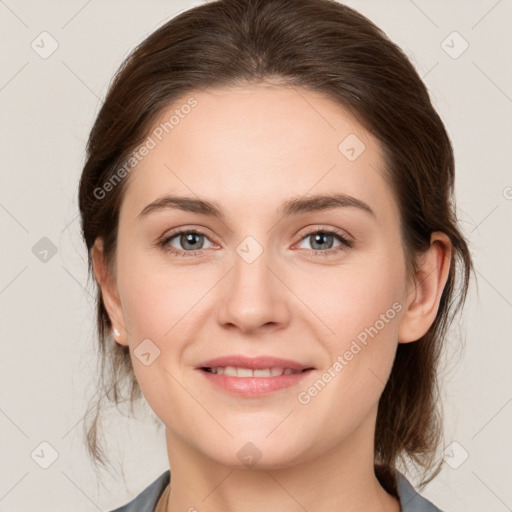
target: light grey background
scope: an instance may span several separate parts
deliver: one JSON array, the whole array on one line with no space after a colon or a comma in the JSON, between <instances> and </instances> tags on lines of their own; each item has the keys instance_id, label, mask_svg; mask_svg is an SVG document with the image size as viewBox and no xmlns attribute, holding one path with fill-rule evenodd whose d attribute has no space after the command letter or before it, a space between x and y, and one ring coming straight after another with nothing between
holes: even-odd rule
<instances>
[{"instance_id":1,"label":"light grey background","mask_svg":"<svg viewBox=\"0 0 512 512\"><path fill-rule=\"evenodd\" d=\"M80 239L76 191L84 159L85 142L113 74L129 51L162 23L199 2L179 1L32 1L0 0L0 35L1 183L0 194L1 256L0 281L1 332L0 383L0 511L107 511L129 500L169 466L162 431L155 431L150 410L131 421L113 412L106 419L106 442L114 461L123 465L127 486L120 475L101 473L99 481L84 451L81 423L96 380L93 331L95 317L92 285L87 286L86 255ZM447 343L443 384L446 446L451 445L443 472L421 492L446 512L512 511L512 444L509 437L512 430L512 328L512 174L511 170L512 136L512 0L458 1L397 0L351 0L346 3L370 18L406 51L425 81L455 146L457 170L457 198L461 224L473 250L479 282L478 296L473 285L465 311ZM46 237L56 246L56 254L41 252L41 238ZM51 48L52 40L40 33L47 31L59 46L47 59L39 55ZM47 470L39 466L51 460L51 449L41 442L48 442L59 456Z\"/></svg>"}]
</instances>

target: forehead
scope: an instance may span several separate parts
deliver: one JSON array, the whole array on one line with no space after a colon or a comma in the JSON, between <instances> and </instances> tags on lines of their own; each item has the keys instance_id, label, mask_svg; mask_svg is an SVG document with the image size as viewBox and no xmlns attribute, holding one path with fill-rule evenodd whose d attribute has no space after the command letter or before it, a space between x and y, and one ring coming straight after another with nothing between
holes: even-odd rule
<instances>
[{"instance_id":1,"label":"forehead","mask_svg":"<svg viewBox=\"0 0 512 512\"><path fill-rule=\"evenodd\" d=\"M384 178L384 160L379 142L342 106L318 93L300 88L263 85L252 85L194 92L184 96L162 111L148 134L149 150L130 174L125 199L126 207L135 216L150 202L167 193L193 195L246 210L249 206L276 209L285 198L308 194L322 194L336 191L352 195L373 204L375 210L395 208L391 192Z\"/></svg>"}]
</instances>

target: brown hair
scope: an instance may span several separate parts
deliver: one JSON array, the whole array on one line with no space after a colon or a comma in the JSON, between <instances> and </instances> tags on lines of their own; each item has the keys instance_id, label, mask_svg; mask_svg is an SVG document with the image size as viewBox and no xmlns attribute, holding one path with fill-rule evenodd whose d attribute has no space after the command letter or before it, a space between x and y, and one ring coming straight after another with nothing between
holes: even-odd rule
<instances>
[{"instance_id":1,"label":"brown hair","mask_svg":"<svg viewBox=\"0 0 512 512\"><path fill-rule=\"evenodd\" d=\"M452 262L435 321L422 339L412 343L399 344L392 372L380 399L375 433L375 462L379 478L393 491L393 470L407 456L423 471L423 486L440 471L442 460L436 463L436 451L443 435L438 403L437 367L445 335L454 315L465 301L472 267L468 246L457 225L453 195L454 177L454 155L449 137L441 120L432 105L425 85L401 49L367 18L350 8L332 0L218 0L190 9L164 24L134 49L122 64L113 81L89 136L86 161L79 185L79 200L83 234L88 252L90 277L92 273L91 249L96 239L101 237L108 268L114 268L119 210L128 178L122 180L106 194L97 192L109 181L146 137L160 113L180 97L206 88L248 84L277 78L286 86L303 88L322 93L354 114L360 123L379 140L384 151L387 177L400 209L403 246L410 272L415 269L415 256L428 248L432 231L442 231L448 235L453 245ZM104 397L116 405L127 400L131 403L142 395L132 369L128 348L115 343L110 334L112 325L97 287L97 321L101 374L94 419L86 431L89 454L103 466L105 459L98 438L100 406Z\"/></svg>"}]
</instances>

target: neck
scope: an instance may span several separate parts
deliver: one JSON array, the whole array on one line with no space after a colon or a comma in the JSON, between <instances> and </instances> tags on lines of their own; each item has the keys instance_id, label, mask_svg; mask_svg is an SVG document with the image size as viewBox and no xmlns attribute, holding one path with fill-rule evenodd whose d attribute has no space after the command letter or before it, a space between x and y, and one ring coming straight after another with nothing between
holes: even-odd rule
<instances>
[{"instance_id":1,"label":"neck","mask_svg":"<svg viewBox=\"0 0 512 512\"><path fill-rule=\"evenodd\" d=\"M386 492L375 475L373 439L374 417L370 419L340 444L326 448L321 454L288 467L271 467L265 468L224 465L196 450L189 444L166 429L166 438L171 469L171 487L166 512L196 511L207 512L259 512L263 509L282 512L296 512L300 508L310 511L321 511L353 512L364 510L370 512L400 512L400 505L397 499Z\"/></svg>"}]
</instances>

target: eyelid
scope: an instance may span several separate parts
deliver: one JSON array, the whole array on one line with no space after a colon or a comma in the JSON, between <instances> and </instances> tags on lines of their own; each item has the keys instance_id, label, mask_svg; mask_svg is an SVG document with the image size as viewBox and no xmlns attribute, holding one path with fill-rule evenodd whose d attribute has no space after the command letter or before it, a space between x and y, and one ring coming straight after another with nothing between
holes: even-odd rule
<instances>
[{"instance_id":1,"label":"eyelid","mask_svg":"<svg viewBox=\"0 0 512 512\"><path fill-rule=\"evenodd\" d=\"M320 232L334 234L342 239L348 243L353 244L355 240L353 236L345 230L331 226L318 224L316 225L311 225L304 228L297 234L301 241L304 237Z\"/></svg>"},{"instance_id":2,"label":"eyelid","mask_svg":"<svg viewBox=\"0 0 512 512\"><path fill-rule=\"evenodd\" d=\"M201 235L208 239L212 244L216 245L220 245L215 240L213 236L207 233L208 229L203 227L184 226L180 226L171 230L167 232L162 236L158 239L155 245L164 247L164 250L168 245L171 239L182 234L187 234L191 233ZM202 251L206 249L198 249L194 251L187 251L179 250L173 248L171 250L185 252L191 254L197 253Z\"/></svg>"}]
</instances>

